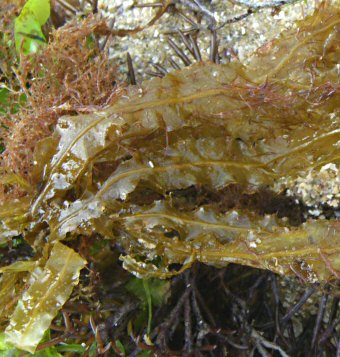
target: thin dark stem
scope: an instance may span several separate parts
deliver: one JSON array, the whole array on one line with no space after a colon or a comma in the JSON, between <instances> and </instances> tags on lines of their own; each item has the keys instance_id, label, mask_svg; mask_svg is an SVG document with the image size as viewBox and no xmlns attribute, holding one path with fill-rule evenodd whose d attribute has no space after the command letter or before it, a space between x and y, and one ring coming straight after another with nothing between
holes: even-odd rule
<instances>
[{"instance_id":1,"label":"thin dark stem","mask_svg":"<svg viewBox=\"0 0 340 357\"><path fill-rule=\"evenodd\" d=\"M158 64L152 64L153 67L160 73L164 75L166 75L168 73L166 69L162 66Z\"/></svg>"},{"instance_id":2,"label":"thin dark stem","mask_svg":"<svg viewBox=\"0 0 340 357\"><path fill-rule=\"evenodd\" d=\"M136 85L136 81L135 74L131 57L128 51L127 56L128 73L128 77L131 85Z\"/></svg>"},{"instance_id":3,"label":"thin dark stem","mask_svg":"<svg viewBox=\"0 0 340 357\"><path fill-rule=\"evenodd\" d=\"M311 296L315 293L316 289L316 287L312 287L308 289L307 290L302 296L297 304L293 306L285 316L281 320L283 324L286 324L288 320L290 320L300 309L306 302L310 296Z\"/></svg>"},{"instance_id":4,"label":"thin dark stem","mask_svg":"<svg viewBox=\"0 0 340 357\"><path fill-rule=\"evenodd\" d=\"M163 78L164 76L165 75L159 72L150 71L146 71L145 73L150 76L153 77Z\"/></svg>"},{"instance_id":5,"label":"thin dark stem","mask_svg":"<svg viewBox=\"0 0 340 357\"><path fill-rule=\"evenodd\" d=\"M108 35L106 35L103 41L99 46L100 51L101 50L104 50L105 46L106 46L108 41L111 36L109 33ZM108 26L108 28L112 30L114 26L115 22L115 18L111 18L109 21Z\"/></svg>"},{"instance_id":6,"label":"thin dark stem","mask_svg":"<svg viewBox=\"0 0 340 357\"><path fill-rule=\"evenodd\" d=\"M186 299L184 307L184 317L185 337L185 349L188 354L192 353L193 340L192 339L192 316L191 311L190 296L188 296L188 299ZM187 289L191 287L190 284L189 276L187 273L185 277L186 279L186 285Z\"/></svg>"},{"instance_id":7,"label":"thin dark stem","mask_svg":"<svg viewBox=\"0 0 340 357\"><path fill-rule=\"evenodd\" d=\"M198 27L197 23L181 11L176 9L176 13L180 16L191 25L195 28L198 29Z\"/></svg>"},{"instance_id":8,"label":"thin dark stem","mask_svg":"<svg viewBox=\"0 0 340 357\"><path fill-rule=\"evenodd\" d=\"M179 70L180 68L180 66L171 58L169 58L169 61L171 65L175 70Z\"/></svg>"},{"instance_id":9,"label":"thin dark stem","mask_svg":"<svg viewBox=\"0 0 340 357\"><path fill-rule=\"evenodd\" d=\"M189 59L183 51L183 50L179 48L171 38L169 38L168 41L169 45L175 52L177 56L181 59L185 66L189 66L191 63L190 59Z\"/></svg>"},{"instance_id":10,"label":"thin dark stem","mask_svg":"<svg viewBox=\"0 0 340 357\"><path fill-rule=\"evenodd\" d=\"M255 12L251 9L248 9L246 12L240 15L238 15L225 21L220 25L213 30L215 30L217 31L224 27L226 25L235 23L240 21L248 17L254 13Z\"/></svg>"},{"instance_id":11,"label":"thin dark stem","mask_svg":"<svg viewBox=\"0 0 340 357\"><path fill-rule=\"evenodd\" d=\"M334 325L333 324L333 322L337 315L337 312L339 308L339 302L340 298L338 297L334 297L333 300L329 316L328 326Z\"/></svg>"},{"instance_id":12,"label":"thin dark stem","mask_svg":"<svg viewBox=\"0 0 340 357\"><path fill-rule=\"evenodd\" d=\"M194 56L197 61L197 62L201 62L202 60L201 54L197 43L196 41L191 34L189 34L189 38L191 43L192 43L193 53L194 51Z\"/></svg>"},{"instance_id":13,"label":"thin dark stem","mask_svg":"<svg viewBox=\"0 0 340 357\"><path fill-rule=\"evenodd\" d=\"M163 7L163 3L159 2L157 3L152 3L136 4L132 6L135 8L142 8L153 7L151 8L159 7Z\"/></svg>"},{"instance_id":14,"label":"thin dark stem","mask_svg":"<svg viewBox=\"0 0 340 357\"><path fill-rule=\"evenodd\" d=\"M255 2L247 0L233 0L234 3L240 5L246 6L249 8L257 10L267 8L273 8L278 7L289 4L295 4L293 3L300 1L298 0L272 0L265 3L262 3L258 4Z\"/></svg>"},{"instance_id":15,"label":"thin dark stem","mask_svg":"<svg viewBox=\"0 0 340 357\"><path fill-rule=\"evenodd\" d=\"M312 344L311 349L313 349L316 345L316 344L320 331L321 324L323 319L327 302L328 298L328 294L326 292L322 297L319 306L319 308L313 332Z\"/></svg>"},{"instance_id":16,"label":"thin dark stem","mask_svg":"<svg viewBox=\"0 0 340 357\"><path fill-rule=\"evenodd\" d=\"M98 0L93 0L92 3L92 11L94 14L98 13Z\"/></svg>"},{"instance_id":17,"label":"thin dark stem","mask_svg":"<svg viewBox=\"0 0 340 357\"><path fill-rule=\"evenodd\" d=\"M210 61L216 63L216 59L218 51L217 35L216 30L212 30L211 34L210 47Z\"/></svg>"},{"instance_id":18,"label":"thin dark stem","mask_svg":"<svg viewBox=\"0 0 340 357\"><path fill-rule=\"evenodd\" d=\"M185 46L190 53L191 53L194 58L195 56L195 54L193 50L192 45L189 40L181 30L178 30L178 33L181 39L185 45Z\"/></svg>"},{"instance_id":19,"label":"thin dark stem","mask_svg":"<svg viewBox=\"0 0 340 357\"><path fill-rule=\"evenodd\" d=\"M317 289L316 286L314 286L308 289L307 289L298 302L298 303L293 306L283 317L280 321L281 323L281 333L285 329L287 322L299 311L301 307L305 304L309 297L313 295ZM274 322L270 322L265 324L261 326L261 329L267 329L272 328L275 324Z\"/></svg>"},{"instance_id":20,"label":"thin dark stem","mask_svg":"<svg viewBox=\"0 0 340 357\"><path fill-rule=\"evenodd\" d=\"M207 306L204 299L195 285L194 289L197 299L200 305L204 311L208 319L210 324L214 327L216 327L216 323L215 319L213 315Z\"/></svg>"},{"instance_id":21,"label":"thin dark stem","mask_svg":"<svg viewBox=\"0 0 340 357\"><path fill-rule=\"evenodd\" d=\"M172 310L170 314L166 320L152 332L151 337L155 336L158 332L157 340L157 344L164 348L166 344L166 339L170 337L173 333L177 326L178 325L180 312L184 305L186 300L188 299L191 292L191 288L187 288L181 296Z\"/></svg>"},{"instance_id":22,"label":"thin dark stem","mask_svg":"<svg viewBox=\"0 0 340 357\"><path fill-rule=\"evenodd\" d=\"M280 325L280 312L279 314L280 301L279 290L277 284L276 276L273 274L272 273L271 280L271 284L274 298L275 310L274 315L275 313L275 323L276 335L282 336Z\"/></svg>"}]
</instances>

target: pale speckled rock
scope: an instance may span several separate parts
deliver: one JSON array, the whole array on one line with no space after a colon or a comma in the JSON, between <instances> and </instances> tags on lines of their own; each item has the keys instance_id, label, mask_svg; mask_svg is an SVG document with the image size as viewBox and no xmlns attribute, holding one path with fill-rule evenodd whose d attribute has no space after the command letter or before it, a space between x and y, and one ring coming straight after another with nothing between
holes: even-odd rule
<instances>
[{"instance_id":1,"label":"pale speckled rock","mask_svg":"<svg viewBox=\"0 0 340 357\"><path fill-rule=\"evenodd\" d=\"M322 206L327 205L335 209L339 209L340 203L340 175L339 166L333 163L330 163L325 165L319 170L310 171L307 176L301 177L294 179L288 179L284 186L288 187L287 194L291 196L295 196L299 197L311 208L309 212L312 216L321 217L322 215Z\"/></svg>"},{"instance_id":2,"label":"pale speckled rock","mask_svg":"<svg viewBox=\"0 0 340 357\"><path fill-rule=\"evenodd\" d=\"M301 19L305 16L313 13L317 2L311 1L292 1L276 11L272 8L264 8L237 23L222 25L228 20L247 12L248 6L235 5L230 1L220 0L206 1L202 0L198 3L203 5L207 13L203 15L200 25L200 33L198 37L198 43L204 59L208 59L211 33L208 29L213 17L218 31L220 54L227 53L232 49L238 56L241 61L245 61L250 54L269 40L277 36L284 30L291 27L295 20ZM122 71L126 71L125 55L128 50L132 58L139 80L147 78L146 69L152 69L150 62L164 65L170 69L167 59L174 54L167 42L169 36L177 40L179 36L175 33L179 29L185 31L191 29L192 25L186 21L175 11L168 11L154 25L132 36L124 37L114 43L110 50L110 54L120 62ZM99 5L102 15L115 18L115 28L133 29L138 26L145 25L155 14L159 8L146 7L142 8L133 6L134 3L143 4L156 2L158 1L141 0L137 1L127 0L100 0ZM177 8L197 23L197 17L189 5L192 1L179 1L174 1ZM243 1L257 6L276 1L252 1ZM222 58L222 62L227 62L229 58Z\"/></svg>"}]
</instances>

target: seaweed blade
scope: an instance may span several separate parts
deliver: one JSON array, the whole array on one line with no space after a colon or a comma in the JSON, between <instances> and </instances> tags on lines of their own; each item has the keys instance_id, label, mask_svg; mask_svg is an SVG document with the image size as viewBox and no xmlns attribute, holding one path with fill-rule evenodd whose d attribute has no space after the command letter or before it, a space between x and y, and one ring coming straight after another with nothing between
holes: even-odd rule
<instances>
[{"instance_id":1,"label":"seaweed blade","mask_svg":"<svg viewBox=\"0 0 340 357\"><path fill-rule=\"evenodd\" d=\"M28 290L24 293L15 310L9 325L6 330L6 341L23 350L33 353L45 332L49 327L52 320L56 315L58 311L67 300L71 294L73 286L78 283L79 273L86 263L76 252L61 243L57 242L52 249L51 254L42 272L38 272L36 279L31 285Z\"/></svg>"}]
</instances>

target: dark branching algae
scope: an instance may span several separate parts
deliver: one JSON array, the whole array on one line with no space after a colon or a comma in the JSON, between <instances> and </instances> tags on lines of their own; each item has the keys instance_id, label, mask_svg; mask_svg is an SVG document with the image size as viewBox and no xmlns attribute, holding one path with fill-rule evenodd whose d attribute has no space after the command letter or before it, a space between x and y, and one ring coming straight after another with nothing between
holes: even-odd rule
<instances>
[{"instance_id":1,"label":"dark branching algae","mask_svg":"<svg viewBox=\"0 0 340 357\"><path fill-rule=\"evenodd\" d=\"M1 207L1 241L5 242L20 234L37 252L31 261L17 262L1 269L3 276L0 289L0 306L4 315L14 296L19 300L6 330L7 340L22 349L33 352L58 311L67 300L87 260L66 245L81 237L100 237L117 243L122 250L121 259L125 268L139 277L167 278L184 271L196 261L219 267L234 263L265 269L284 275L295 274L308 283L328 283L340 278L340 225L338 219L304 219L296 203L275 190L275 184L279 179L303 176L311 169L317 170L329 163L339 164L340 137L339 108L339 35L340 11L323 5L313 16L298 23L298 29L285 33L256 52L247 66L234 62L228 64L200 63L126 89L116 104L103 111L84 115L60 117L54 135L36 145L35 185L24 198Z\"/></svg>"}]
</instances>

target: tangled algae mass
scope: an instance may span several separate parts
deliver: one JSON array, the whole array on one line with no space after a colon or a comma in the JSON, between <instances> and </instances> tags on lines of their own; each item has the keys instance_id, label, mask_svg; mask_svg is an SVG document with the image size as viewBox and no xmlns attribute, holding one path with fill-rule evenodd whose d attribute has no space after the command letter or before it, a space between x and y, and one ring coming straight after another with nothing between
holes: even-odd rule
<instances>
[{"instance_id":1,"label":"tangled algae mass","mask_svg":"<svg viewBox=\"0 0 340 357\"><path fill-rule=\"evenodd\" d=\"M295 201L274 190L275 184L283 178L301 177L330 163L339 164L340 140L339 99L339 39L340 11L324 4L315 14L298 23L298 30L288 31L258 50L246 66L238 62L224 64L200 63L126 89L117 103L103 111L84 115L60 117L53 135L37 144L34 184L27 196L12 204L3 205L0 211L2 240L6 241L20 233L36 252L33 262L18 263L1 269L4 273L0 293L1 306L6 306L13 290L27 274L31 274L33 283L23 294L7 329L8 340L29 351L33 351L58 309L49 310L50 306L62 305L68 298L71 291L67 288L62 295L51 293L51 283L56 291L58 286L76 284L79 271L85 264L85 259L64 244L80 236L96 235L117 243L123 251L121 259L125 268L138 276L166 278L182 272L196 261L221 267L231 262L266 269L282 274L295 274L307 282L329 282L339 278L340 260L340 225L338 219L304 219ZM44 279L36 279L38 266ZM44 315L44 326L38 323Z\"/></svg>"}]
</instances>

